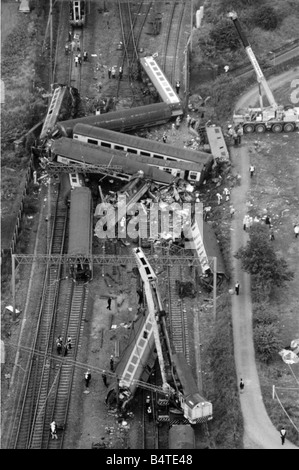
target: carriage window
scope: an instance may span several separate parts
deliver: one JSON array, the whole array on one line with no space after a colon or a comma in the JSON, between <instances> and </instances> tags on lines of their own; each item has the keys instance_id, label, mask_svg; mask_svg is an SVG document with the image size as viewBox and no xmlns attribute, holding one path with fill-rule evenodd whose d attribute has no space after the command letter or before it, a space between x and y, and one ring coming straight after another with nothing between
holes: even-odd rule
<instances>
[{"instance_id":1,"label":"carriage window","mask_svg":"<svg viewBox=\"0 0 299 470\"><path fill-rule=\"evenodd\" d=\"M170 173L171 173L172 170L168 168L163 168L163 171Z\"/></svg>"},{"instance_id":2,"label":"carriage window","mask_svg":"<svg viewBox=\"0 0 299 470\"><path fill-rule=\"evenodd\" d=\"M105 142L101 142L101 146L104 147L112 148L111 147L111 143Z\"/></svg>"},{"instance_id":3,"label":"carriage window","mask_svg":"<svg viewBox=\"0 0 299 470\"><path fill-rule=\"evenodd\" d=\"M137 154L139 152L135 149L129 148L127 148L127 151L134 154Z\"/></svg>"},{"instance_id":4,"label":"carriage window","mask_svg":"<svg viewBox=\"0 0 299 470\"><path fill-rule=\"evenodd\" d=\"M140 155L147 156L149 157L150 155L150 153L144 151L140 151Z\"/></svg>"},{"instance_id":5,"label":"carriage window","mask_svg":"<svg viewBox=\"0 0 299 470\"><path fill-rule=\"evenodd\" d=\"M166 160L172 161L176 161L176 159L168 157L166 157Z\"/></svg>"},{"instance_id":6,"label":"carriage window","mask_svg":"<svg viewBox=\"0 0 299 470\"><path fill-rule=\"evenodd\" d=\"M97 140L89 139L87 139L87 142L93 144L97 145L98 144Z\"/></svg>"},{"instance_id":7,"label":"carriage window","mask_svg":"<svg viewBox=\"0 0 299 470\"><path fill-rule=\"evenodd\" d=\"M113 147L117 150L124 150L124 147L122 146L116 145Z\"/></svg>"},{"instance_id":8,"label":"carriage window","mask_svg":"<svg viewBox=\"0 0 299 470\"><path fill-rule=\"evenodd\" d=\"M189 174L189 179L196 180L197 176L197 173L195 172L190 171Z\"/></svg>"},{"instance_id":9,"label":"carriage window","mask_svg":"<svg viewBox=\"0 0 299 470\"><path fill-rule=\"evenodd\" d=\"M154 154L153 156L154 158L163 159L164 161L164 157L159 155Z\"/></svg>"},{"instance_id":10,"label":"carriage window","mask_svg":"<svg viewBox=\"0 0 299 470\"><path fill-rule=\"evenodd\" d=\"M78 139L78 135L74 134L73 138L76 139Z\"/></svg>"}]
</instances>

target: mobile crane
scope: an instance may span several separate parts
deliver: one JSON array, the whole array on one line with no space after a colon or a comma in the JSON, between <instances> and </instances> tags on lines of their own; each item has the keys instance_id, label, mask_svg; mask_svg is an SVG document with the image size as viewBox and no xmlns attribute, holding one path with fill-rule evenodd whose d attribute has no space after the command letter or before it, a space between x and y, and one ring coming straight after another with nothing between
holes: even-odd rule
<instances>
[{"instance_id":1,"label":"mobile crane","mask_svg":"<svg viewBox=\"0 0 299 470\"><path fill-rule=\"evenodd\" d=\"M249 43L242 29L236 13L233 11L228 13L228 17L232 19L246 52L255 71L259 87L259 92L260 108L247 108L244 114L234 114L233 119L235 125L242 125L244 133L254 133L252 132L263 133L268 130L269 130L275 133L286 132L290 132L299 129L299 109L291 106L285 106L278 105L262 71ZM270 105L264 108L261 88L262 87Z\"/></svg>"}]
</instances>

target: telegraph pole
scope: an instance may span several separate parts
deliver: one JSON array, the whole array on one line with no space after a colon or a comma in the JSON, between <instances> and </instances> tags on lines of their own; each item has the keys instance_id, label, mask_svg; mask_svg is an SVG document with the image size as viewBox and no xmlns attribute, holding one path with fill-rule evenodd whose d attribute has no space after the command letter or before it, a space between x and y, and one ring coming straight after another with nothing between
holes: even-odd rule
<instances>
[{"instance_id":1,"label":"telegraph pole","mask_svg":"<svg viewBox=\"0 0 299 470\"><path fill-rule=\"evenodd\" d=\"M14 322L16 319L16 306L15 289L15 255L13 254L11 255L12 259L12 288L13 306L12 318Z\"/></svg>"},{"instance_id":2,"label":"telegraph pole","mask_svg":"<svg viewBox=\"0 0 299 470\"><path fill-rule=\"evenodd\" d=\"M51 88L52 82L52 63L53 45L53 29L52 16L53 12L52 7L53 9L52 0L50 0L50 75L50 89L52 92Z\"/></svg>"},{"instance_id":3,"label":"telegraph pole","mask_svg":"<svg viewBox=\"0 0 299 470\"><path fill-rule=\"evenodd\" d=\"M193 0L191 0L191 26L190 41L190 50L192 54L192 41L193 25Z\"/></svg>"},{"instance_id":4,"label":"telegraph pole","mask_svg":"<svg viewBox=\"0 0 299 470\"><path fill-rule=\"evenodd\" d=\"M217 257L214 257L213 260L213 305L214 321L216 321L216 299L217 281Z\"/></svg>"}]
</instances>

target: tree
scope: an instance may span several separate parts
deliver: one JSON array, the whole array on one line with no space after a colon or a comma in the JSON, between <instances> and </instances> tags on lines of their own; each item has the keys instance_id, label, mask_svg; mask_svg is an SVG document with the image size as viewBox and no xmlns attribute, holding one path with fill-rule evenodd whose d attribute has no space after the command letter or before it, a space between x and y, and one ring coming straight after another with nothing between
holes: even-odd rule
<instances>
[{"instance_id":1,"label":"tree","mask_svg":"<svg viewBox=\"0 0 299 470\"><path fill-rule=\"evenodd\" d=\"M214 42L218 50L222 50L226 49L237 50L240 46L240 41L237 33L233 24L229 19L224 18L218 22L210 33L210 37Z\"/></svg>"},{"instance_id":2,"label":"tree","mask_svg":"<svg viewBox=\"0 0 299 470\"><path fill-rule=\"evenodd\" d=\"M277 28L279 22L279 18L274 8L270 6L264 5L266 6L261 6L256 12L254 16L254 21L256 25L266 30L273 30Z\"/></svg>"},{"instance_id":3,"label":"tree","mask_svg":"<svg viewBox=\"0 0 299 470\"><path fill-rule=\"evenodd\" d=\"M255 281L259 284L272 285L279 287L283 286L289 280L293 279L294 273L288 269L287 262L282 258L278 258L274 250L273 245L269 240L269 230L266 226L256 222L251 228L249 234L250 238L245 247L241 247L235 255L236 258L241 260L242 269L255 277Z\"/></svg>"},{"instance_id":4,"label":"tree","mask_svg":"<svg viewBox=\"0 0 299 470\"><path fill-rule=\"evenodd\" d=\"M282 348L282 344L279 338L279 330L277 326L273 324L259 324L255 326L253 333L254 333L254 341L256 350L259 356L260 360L268 364L273 358Z\"/></svg>"}]
</instances>

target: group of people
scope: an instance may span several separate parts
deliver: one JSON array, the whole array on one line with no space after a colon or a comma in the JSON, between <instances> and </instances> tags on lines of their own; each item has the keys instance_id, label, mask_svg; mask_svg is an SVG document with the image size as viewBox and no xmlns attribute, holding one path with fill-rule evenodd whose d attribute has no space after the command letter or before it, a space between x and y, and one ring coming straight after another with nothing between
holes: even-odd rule
<instances>
[{"instance_id":1,"label":"group of people","mask_svg":"<svg viewBox=\"0 0 299 470\"><path fill-rule=\"evenodd\" d=\"M108 68L108 76L109 80L110 78L115 79L116 77L116 66L113 66ZM121 65L119 68L119 78L121 81L123 74L123 69Z\"/></svg>"},{"instance_id":2,"label":"group of people","mask_svg":"<svg viewBox=\"0 0 299 470\"><path fill-rule=\"evenodd\" d=\"M82 63L82 58L80 50L75 56L74 59L76 68L79 65L77 64L81 65ZM83 60L85 63L88 59L88 53L85 51L83 54Z\"/></svg>"},{"instance_id":3,"label":"group of people","mask_svg":"<svg viewBox=\"0 0 299 470\"><path fill-rule=\"evenodd\" d=\"M71 336L68 336L66 341L63 345L63 339L61 335L57 337L56 341L56 345L57 353L60 355L66 356L68 352L72 347L72 340Z\"/></svg>"},{"instance_id":4,"label":"group of people","mask_svg":"<svg viewBox=\"0 0 299 470\"><path fill-rule=\"evenodd\" d=\"M234 144L235 146L240 145L241 145L241 142L243 134L243 128L241 124L240 124L235 127L231 126L233 125L228 125L228 135L232 140L233 138Z\"/></svg>"}]
</instances>

